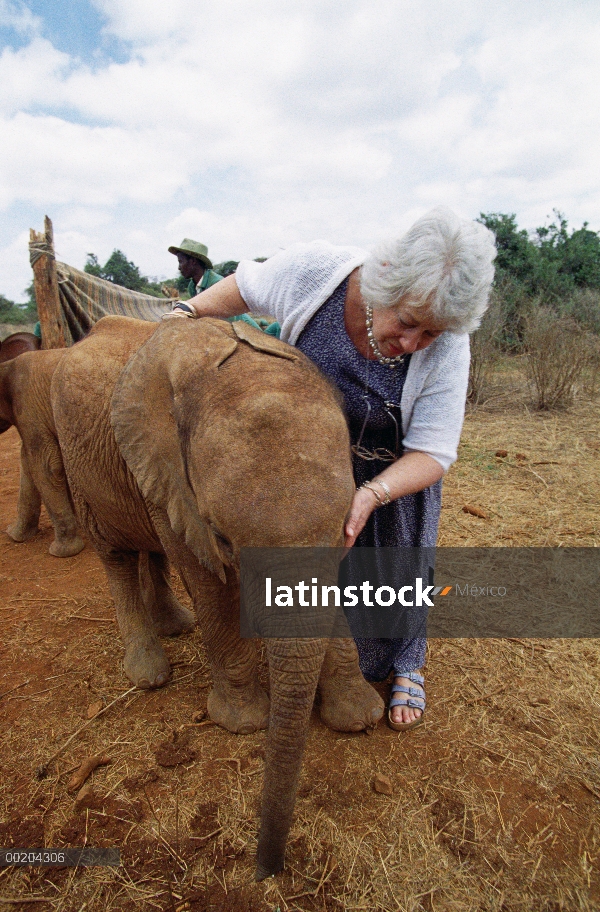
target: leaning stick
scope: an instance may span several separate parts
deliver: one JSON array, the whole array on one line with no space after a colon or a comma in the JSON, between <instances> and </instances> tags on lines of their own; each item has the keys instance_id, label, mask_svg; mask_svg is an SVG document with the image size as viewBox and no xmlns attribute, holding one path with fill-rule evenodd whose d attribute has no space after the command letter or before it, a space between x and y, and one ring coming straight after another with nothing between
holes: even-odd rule
<instances>
[{"instance_id":1,"label":"leaning stick","mask_svg":"<svg viewBox=\"0 0 600 912\"><path fill-rule=\"evenodd\" d=\"M31 679L28 679L28 680L0 694L0 699L28 684L29 684Z\"/></svg>"}]
</instances>

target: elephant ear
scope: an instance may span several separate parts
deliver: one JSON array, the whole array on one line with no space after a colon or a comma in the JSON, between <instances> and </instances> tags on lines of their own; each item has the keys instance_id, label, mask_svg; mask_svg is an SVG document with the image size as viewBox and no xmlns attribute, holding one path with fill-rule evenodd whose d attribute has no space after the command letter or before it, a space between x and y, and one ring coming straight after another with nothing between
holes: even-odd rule
<instances>
[{"instance_id":1,"label":"elephant ear","mask_svg":"<svg viewBox=\"0 0 600 912\"><path fill-rule=\"evenodd\" d=\"M253 327L241 319L231 324L235 333L238 338L251 345L254 349L292 361L299 361L298 356L292 348L278 339L263 332Z\"/></svg>"},{"instance_id":2,"label":"elephant ear","mask_svg":"<svg viewBox=\"0 0 600 912\"><path fill-rule=\"evenodd\" d=\"M207 525L200 515L194 493L189 482L182 448L181 429L178 423L178 403L181 391L189 378L203 371L216 370L235 350L238 344L229 324L206 319L195 322L182 319L174 319L161 324L152 336L130 359L121 373L112 398L111 409L111 422L119 448L145 499L165 510L175 535L182 536L199 561L215 573L225 582L225 572Z\"/></svg>"}]
</instances>

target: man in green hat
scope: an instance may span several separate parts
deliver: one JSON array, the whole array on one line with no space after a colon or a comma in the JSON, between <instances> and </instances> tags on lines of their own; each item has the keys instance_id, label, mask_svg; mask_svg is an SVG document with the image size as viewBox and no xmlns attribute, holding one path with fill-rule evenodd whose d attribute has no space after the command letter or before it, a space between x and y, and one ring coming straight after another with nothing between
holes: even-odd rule
<instances>
[{"instance_id":1,"label":"man in green hat","mask_svg":"<svg viewBox=\"0 0 600 912\"><path fill-rule=\"evenodd\" d=\"M168 248L169 252L177 256L180 272L183 277L189 279L188 290L190 297L193 297L220 281L223 277L213 271L211 262L207 255L208 251L207 247L203 244L186 237L178 247L173 245Z\"/></svg>"}]
</instances>

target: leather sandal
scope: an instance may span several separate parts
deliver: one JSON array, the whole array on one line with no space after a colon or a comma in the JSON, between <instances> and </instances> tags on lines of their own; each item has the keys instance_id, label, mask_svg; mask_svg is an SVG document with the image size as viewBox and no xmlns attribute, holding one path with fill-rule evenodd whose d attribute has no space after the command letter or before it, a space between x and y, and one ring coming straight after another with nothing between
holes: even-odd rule
<instances>
[{"instance_id":1,"label":"leather sandal","mask_svg":"<svg viewBox=\"0 0 600 912\"><path fill-rule=\"evenodd\" d=\"M394 677L405 677L415 686L407 687L393 682L391 690L391 697L388 708L388 724L394 731L405 731L414 727L423 722L426 704L424 685L424 677L417 672L395 673ZM412 721L404 723L392 721L391 710L398 706L406 706L410 708L421 710L421 715ZM406 698L394 697L397 693L407 694Z\"/></svg>"}]
</instances>

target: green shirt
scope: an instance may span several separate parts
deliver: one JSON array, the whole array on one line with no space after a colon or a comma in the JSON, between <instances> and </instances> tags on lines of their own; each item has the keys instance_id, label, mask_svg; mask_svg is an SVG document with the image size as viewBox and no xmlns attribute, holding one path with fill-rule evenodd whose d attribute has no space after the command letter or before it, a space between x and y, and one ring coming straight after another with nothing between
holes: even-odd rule
<instances>
[{"instance_id":1,"label":"green shirt","mask_svg":"<svg viewBox=\"0 0 600 912\"><path fill-rule=\"evenodd\" d=\"M205 269L204 273L200 281L197 285L191 278L188 285L188 291L190 297L194 297L213 285L222 280L223 276L219 275L211 269Z\"/></svg>"}]
</instances>

